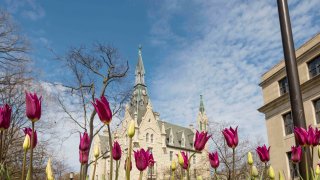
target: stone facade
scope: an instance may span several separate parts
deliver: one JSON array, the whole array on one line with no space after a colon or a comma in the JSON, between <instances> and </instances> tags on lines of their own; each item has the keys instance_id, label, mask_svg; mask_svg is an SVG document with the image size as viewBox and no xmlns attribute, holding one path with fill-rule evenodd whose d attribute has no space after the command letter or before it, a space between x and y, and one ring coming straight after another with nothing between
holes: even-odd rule
<instances>
[{"instance_id":1,"label":"stone facade","mask_svg":"<svg viewBox=\"0 0 320 180\"><path fill-rule=\"evenodd\" d=\"M295 146L295 141L293 131L293 124L290 112L290 104L287 83L284 79L286 77L286 73L284 59L276 65L264 74L263 73L260 85L262 88L264 103L264 105L258 110L265 114L268 139L269 144L271 148L270 152L271 158L270 162L275 169L284 171L288 180L294 175L294 170L290 162L290 156L291 146ZM320 89L320 75L319 77L320 69L320 34L318 34L296 50L296 55L301 88L306 121L307 125L318 126L320 122L319 115L319 107ZM318 162L318 159L314 159L314 163Z\"/></svg>"},{"instance_id":2,"label":"stone facade","mask_svg":"<svg viewBox=\"0 0 320 180\"><path fill-rule=\"evenodd\" d=\"M139 48L138 61L135 73L135 84L130 102L126 105L125 114L121 125L114 133L113 138L120 143L123 152L120 167L119 180L125 180L124 162L128 152L127 124L133 119L136 123L136 132L133 141L133 151L141 148L148 149L152 152L156 162L153 169L147 169L144 173L144 179L169 179L170 166L172 160L177 160L176 154L180 151L185 151L190 155L191 153L196 152L195 156L191 161L191 167L190 171L193 180L197 176L201 176L205 179L209 179L210 175L209 167L209 163L207 158L208 146L204 149L203 153L195 151L193 147L194 137L196 129L191 125L188 127L184 127L161 120L159 113L154 111L147 91L147 87L144 81L145 72L142 59L141 48ZM104 157L98 160L96 175L95 179L101 180L108 179L109 165L109 152ZM208 120L205 112L202 98L201 96L200 106L197 120L197 124L200 130L207 130ZM101 152L106 152L108 147L108 136L106 131L103 134L99 135L94 138L94 144L99 144ZM132 158L133 168L131 172L131 179L136 180L139 176L139 172L135 166L134 155ZM91 180L93 166L91 164L90 169L90 178ZM93 160L94 158L91 154L89 159Z\"/></svg>"}]
</instances>

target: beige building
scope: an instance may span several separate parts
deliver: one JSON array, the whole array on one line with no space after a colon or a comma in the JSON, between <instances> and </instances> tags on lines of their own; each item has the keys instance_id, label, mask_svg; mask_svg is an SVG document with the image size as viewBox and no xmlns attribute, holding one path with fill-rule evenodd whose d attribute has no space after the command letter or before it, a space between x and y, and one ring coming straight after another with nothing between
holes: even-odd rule
<instances>
[{"instance_id":1,"label":"beige building","mask_svg":"<svg viewBox=\"0 0 320 180\"><path fill-rule=\"evenodd\" d=\"M193 145L196 128L200 130L207 130L208 121L201 96L200 105L197 120L196 118L197 127L190 126L188 127L183 127L164 120L160 118L160 113L154 111L151 101L148 95L147 86L144 79L145 71L142 59L141 48L139 48L138 61L135 72L135 83L132 96L130 101L126 106L124 118L119 129L116 130L113 136L120 144L123 152L121 160L119 180L125 179L124 164L128 149L127 124L132 120L134 120L136 124L136 132L133 141L133 149L136 150L141 148L148 149L153 155L156 162L153 168L148 168L144 173L144 179L169 179L169 169L172 160L177 160L176 154L180 151L184 151L189 154L195 152ZM197 152L195 156L191 160L191 168L190 170L192 179L201 175L205 179L209 179L210 174L209 167L209 162L207 156L207 146L203 153ZM108 179L109 165L109 154L106 154L103 158L98 161L97 170L95 179L99 180ZM107 152L108 140L107 131L102 134L97 136L94 140L94 144L99 144L101 152ZM136 180L139 176L139 172L135 166L134 157L133 155L132 158L133 168L131 172L131 179ZM92 164L90 167L90 173L92 172ZM90 178L91 180L92 174L90 174ZM90 159L93 159L92 154Z\"/></svg>"},{"instance_id":2,"label":"beige building","mask_svg":"<svg viewBox=\"0 0 320 180\"><path fill-rule=\"evenodd\" d=\"M264 74L263 73L260 85L262 87L264 104L259 110L261 112L265 114L266 123L267 129L268 141L271 148L270 152L271 158L271 163L274 168L278 170L283 170L288 178L289 179L297 173L290 162L290 156L291 146L295 145L293 130L293 123L290 109L290 104L288 90L288 82L286 77L286 73L284 59L276 65ZM296 52L297 62L302 94L304 108L307 125L319 126L320 122L320 44L320 34L318 34L300 47Z\"/></svg>"}]
</instances>

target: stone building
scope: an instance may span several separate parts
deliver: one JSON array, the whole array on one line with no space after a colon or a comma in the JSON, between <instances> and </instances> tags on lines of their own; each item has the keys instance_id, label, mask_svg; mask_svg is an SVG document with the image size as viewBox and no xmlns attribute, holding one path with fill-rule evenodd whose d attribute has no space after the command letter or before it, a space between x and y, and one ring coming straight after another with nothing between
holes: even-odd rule
<instances>
[{"instance_id":1,"label":"stone building","mask_svg":"<svg viewBox=\"0 0 320 180\"><path fill-rule=\"evenodd\" d=\"M293 131L293 123L288 91L288 81L286 75L284 59L276 65L264 74L263 73L260 85L262 88L264 104L259 110L261 112L265 114L268 139L269 144L271 147L271 163L275 169L284 171L288 180L293 176L297 176L297 172L290 161L291 153L291 146L295 146L295 141ZM296 51L297 62L301 88L306 121L307 125L318 126L319 128L320 118L320 38L320 34L318 34L300 47ZM316 165L317 160L313 161Z\"/></svg>"},{"instance_id":2,"label":"stone building","mask_svg":"<svg viewBox=\"0 0 320 180\"><path fill-rule=\"evenodd\" d=\"M180 151L186 151L189 155L195 151L196 155L191 160L191 167L190 171L193 179L197 176L201 175L205 179L209 179L210 174L209 167L209 163L207 157L207 145L203 153L194 150L193 145L196 129L203 131L207 130L208 122L202 98L201 95L200 105L197 120L196 118L197 127L190 126L188 127L184 127L176 125L171 122L167 122L160 118L160 113L154 111L151 101L148 95L148 90L145 81L145 71L142 58L141 48L139 48L138 57L138 62L135 71L135 84L133 88L133 93L130 102L126 105L125 114L122 123L114 133L113 138L120 143L123 153L121 160L119 178L121 180L125 179L124 162L128 152L128 148L127 125L130 120L134 120L136 125L136 132L133 141L133 151L141 148L148 149L153 155L156 162L153 168L148 168L144 173L144 179L169 179L169 169L172 160L177 159L176 154ZM103 158L99 159L95 179L103 180L104 179L108 179L109 165L109 152ZM99 144L101 152L106 152L108 147L108 137L107 132L105 132L95 137L94 144ZM131 179L136 180L139 176L139 172L135 166L134 157L133 155L132 158L133 168L131 172ZM92 160L94 156L90 155L90 159ZM92 164L90 167L92 174ZM90 173L90 180L92 176Z\"/></svg>"}]
</instances>

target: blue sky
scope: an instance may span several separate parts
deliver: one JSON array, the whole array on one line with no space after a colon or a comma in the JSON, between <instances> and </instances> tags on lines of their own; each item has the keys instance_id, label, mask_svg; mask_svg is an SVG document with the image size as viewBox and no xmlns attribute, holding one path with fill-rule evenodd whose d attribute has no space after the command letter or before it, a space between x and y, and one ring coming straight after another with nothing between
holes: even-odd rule
<instances>
[{"instance_id":1,"label":"blue sky","mask_svg":"<svg viewBox=\"0 0 320 180\"><path fill-rule=\"evenodd\" d=\"M49 47L62 54L71 46L77 46L83 44L90 44L97 41L113 44L129 62L132 68L137 62L137 48L140 43L143 47L143 58L147 75L147 83L152 102L155 110L160 112L162 118L185 126L195 122L199 104L199 95L204 94L206 111L211 120L233 122L239 126L241 136L260 137L266 140L266 129L263 115L256 111L263 104L261 90L258 84L263 73L283 58L276 2L272 0L257 1L253 0L209 0L205 1L193 0L184 0L140 1L136 0L114 1L69 1L3 0L0 4L11 13L25 35L30 39L33 49L34 68L42 74L37 79L49 82L59 82L65 74L61 65L55 61L52 54L48 51ZM310 38L320 32L320 5L318 0L289 0L295 44L297 47ZM76 164L76 160L69 163Z\"/></svg>"}]
</instances>

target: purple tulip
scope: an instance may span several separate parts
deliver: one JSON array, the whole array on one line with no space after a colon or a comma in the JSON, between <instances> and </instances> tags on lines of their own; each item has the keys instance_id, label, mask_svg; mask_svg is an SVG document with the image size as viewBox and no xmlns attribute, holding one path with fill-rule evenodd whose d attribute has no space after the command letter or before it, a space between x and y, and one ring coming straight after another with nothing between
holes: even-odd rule
<instances>
[{"instance_id":1,"label":"purple tulip","mask_svg":"<svg viewBox=\"0 0 320 180\"><path fill-rule=\"evenodd\" d=\"M105 124L109 124L111 122L112 118L112 113L110 108L109 103L105 97L103 96L102 95L99 101L99 99L95 99L95 104L93 101L92 103L101 121Z\"/></svg>"},{"instance_id":2,"label":"purple tulip","mask_svg":"<svg viewBox=\"0 0 320 180\"><path fill-rule=\"evenodd\" d=\"M268 149L267 149L266 145L261 146L260 148L260 146L256 148L256 152L257 152L261 161L265 163L269 161L270 159L269 153L270 147L270 145Z\"/></svg>"},{"instance_id":3,"label":"purple tulip","mask_svg":"<svg viewBox=\"0 0 320 180\"><path fill-rule=\"evenodd\" d=\"M116 161L121 159L121 152L122 154L121 148L118 142L116 141L115 141L113 146L112 153L113 159L116 160Z\"/></svg>"},{"instance_id":4,"label":"purple tulip","mask_svg":"<svg viewBox=\"0 0 320 180\"><path fill-rule=\"evenodd\" d=\"M194 144L194 148L198 151L202 151L204 148L207 142L211 136L211 135L208 136L207 134L209 133L202 131L204 132L199 133L197 130L196 133Z\"/></svg>"},{"instance_id":5,"label":"purple tulip","mask_svg":"<svg viewBox=\"0 0 320 180\"><path fill-rule=\"evenodd\" d=\"M304 128L298 127L294 127L294 133L299 145L304 146L307 144L308 134L308 133Z\"/></svg>"},{"instance_id":6,"label":"purple tulip","mask_svg":"<svg viewBox=\"0 0 320 180\"><path fill-rule=\"evenodd\" d=\"M294 147L296 146L292 146L291 149L291 158L292 162L297 163L299 163L301 160L302 150L300 146Z\"/></svg>"},{"instance_id":7,"label":"purple tulip","mask_svg":"<svg viewBox=\"0 0 320 180\"><path fill-rule=\"evenodd\" d=\"M311 124L308 129L308 131L307 144L311 146L317 146L319 144L320 136L320 130L319 132L318 128L313 128L312 129Z\"/></svg>"},{"instance_id":8,"label":"purple tulip","mask_svg":"<svg viewBox=\"0 0 320 180\"><path fill-rule=\"evenodd\" d=\"M12 110L10 106L7 104L3 105L5 106L0 107L0 131L6 129L8 129L10 126L11 114Z\"/></svg>"},{"instance_id":9,"label":"purple tulip","mask_svg":"<svg viewBox=\"0 0 320 180\"><path fill-rule=\"evenodd\" d=\"M218 168L219 164L219 158L217 150L216 152L209 153L209 159L211 167L215 169Z\"/></svg>"},{"instance_id":10,"label":"purple tulip","mask_svg":"<svg viewBox=\"0 0 320 180\"><path fill-rule=\"evenodd\" d=\"M26 114L29 119L33 122L35 122L39 120L41 116L41 98L43 97L38 98L35 92L34 94L26 92Z\"/></svg>"},{"instance_id":11,"label":"purple tulip","mask_svg":"<svg viewBox=\"0 0 320 180\"><path fill-rule=\"evenodd\" d=\"M181 165L183 169L188 169L189 165L188 156L185 152L182 151L178 154L177 155L179 164Z\"/></svg>"},{"instance_id":12,"label":"purple tulip","mask_svg":"<svg viewBox=\"0 0 320 180\"><path fill-rule=\"evenodd\" d=\"M30 128L26 128L22 131L24 131L25 135L28 135L31 141L31 139L32 135L32 129ZM38 132L34 131L33 138L33 144L32 148L35 148L37 144L37 133ZM30 140L30 144L31 142Z\"/></svg>"},{"instance_id":13,"label":"purple tulip","mask_svg":"<svg viewBox=\"0 0 320 180\"><path fill-rule=\"evenodd\" d=\"M237 147L238 143L238 135L237 131L238 127L237 126L234 130L231 126L229 129L225 128L222 132L224 136L228 146L231 148L233 148L233 149Z\"/></svg>"},{"instance_id":14,"label":"purple tulip","mask_svg":"<svg viewBox=\"0 0 320 180\"><path fill-rule=\"evenodd\" d=\"M134 155L137 169L140 171L143 171L148 167L149 163L149 158L150 154L149 151L145 151L142 147L140 150L134 151Z\"/></svg>"},{"instance_id":15,"label":"purple tulip","mask_svg":"<svg viewBox=\"0 0 320 180\"><path fill-rule=\"evenodd\" d=\"M83 136L80 134L80 139L79 150L82 151L89 151L90 147L90 139L86 131L85 133L84 131Z\"/></svg>"},{"instance_id":16,"label":"purple tulip","mask_svg":"<svg viewBox=\"0 0 320 180\"><path fill-rule=\"evenodd\" d=\"M81 164L85 164L88 163L89 150L87 151L83 151L79 150L79 160Z\"/></svg>"}]
</instances>

